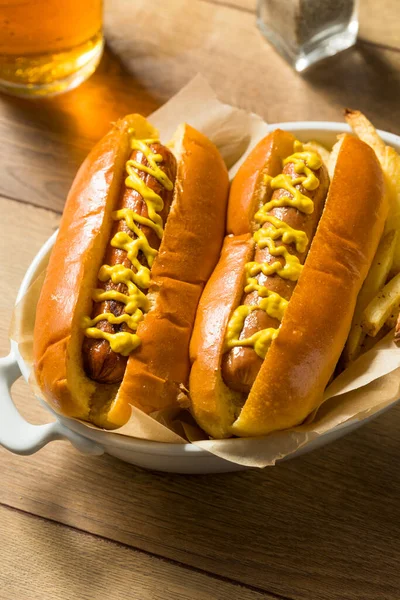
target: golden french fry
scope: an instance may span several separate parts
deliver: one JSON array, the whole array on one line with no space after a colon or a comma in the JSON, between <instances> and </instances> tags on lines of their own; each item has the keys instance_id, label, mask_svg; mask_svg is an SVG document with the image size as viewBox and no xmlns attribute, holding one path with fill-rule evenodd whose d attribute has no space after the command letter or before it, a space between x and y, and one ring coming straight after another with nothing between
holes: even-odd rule
<instances>
[{"instance_id":1,"label":"golden french fry","mask_svg":"<svg viewBox=\"0 0 400 600\"><path fill-rule=\"evenodd\" d=\"M393 311L396 305L400 304L400 272L396 276L389 281L373 300L369 303L364 312L362 318L361 326L365 333L373 337L374 338L383 326L390 315Z\"/></svg>"},{"instance_id":2,"label":"golden french fry","mask_svg":"<svg viewBox=\"0 0 400 600\"><path fill-rule=\"evenodd\" d=\"M400 230L400 157L394 149L388 146L386 148L386 155L384 168L390 205L389 213L385 229L385 231L392 229ZM400 239L399 239L395 249L391 275L392 277L400 271Z\"/></svg>"},{"instance_id":3,"label":"golden french fry","mask_svg":"<svg viewBox=\"0 0 400 600\"><path fill-rule=\"evenodd\" d=\"M355 323L350 332L345 352L345 360L350 361L361 351L360 347L366 332L375 337L384 324L389 328L395 327L395 341L400 344L400 325L399 306L396 300L397 288L397 278L400 273L400 237L399 235L392 251L392 264L389 275L391 279L376 298L370 301L364 313L361 327ZM370 121L359 111L345 110L345 117L347 122L358 137L373 148L381 164L385 176L390 207L387 221L385 227L385 232L400 231L400 156L392 147L386 146Z\"/></svg>"},{"instance_id":4,"label":"golden french fry","mask_svg":"<svg viewBox=\"0 0 400 600\"><path fill-rule=\"evenodd\" d=\"M392 266L393 257L399 235L397 231L391 230L382 238L379 245L370 269L358 296L355 310L349 336L344 349L343 356L344 363L347 364L355 360L361 352L364 339L366 335L361 326L362 319L364 310L371 301L384 286Z\"/></svg>"},{"instance_id":5,"label":"golden french fry","mask_svg":"<svg viewBox=\"0 0 400 600\"><path fill-rule=\"evenodd\" d=\"M399 306L396 306L386 321L385 324L389 329L391 329L395 328L398 320L399 314Z\"/></svg>"},{"instance_id":6,"label":"golden french fry","mask_svg":"<svg viewBox=\"0 0 400 600\"><path fill-rule=\"evenodd\" d=\"M364 341L363 341L360 354L364 354L370 350L382 339L390 332L390 328L385 324L384 325L377 335L376 337L371 337L367 335L365 335Z\"/></svg>"},{"instance_id":7,"label":"golden french fry","mask_svg":"<svg viewBox=\"0 0 400 600\"><path fill-rule=\"evenodd\" d=\"M302 145L306 151L307 150L316 151L321 157L324 163L327 165L329 160L330 155L330 151L324 146L318 142L314 140L311 140Z\"/></svg>"},{"instance_id":8,"label":"golden french fry","mask_svg":"<svg viewBox=\"0 0 400 600\"><path fill-rule=\"evenodd\" d=\"M385 232L393 229L400 230L400 156L393 148L385 144L370 121L359 111L347 110L345 112L345 117L347 122L358 137L373 148L382 166L385 176L390 206L389 214L385 228ZM393 276L400 272L400 236L399 238L394 253L392 269L390 275Z\"/></svg>"},{"instance_id":9,"label":"golden french fry","mask_svg":"<svg viewBox=\"0 0 400 600\"><path fill-rule=\"evenodd\" d=\"M345 347L343 351L342 359L345 366L354 361L361 354L362 348L366 335L362 328L360 324L356 323L352 325Z\"/></svg>"},{"instance_id":10,"label":"golden french fry","mask_svg":"<svg viewBox=\"0 0 400 600\"><path fill-rule=\"evenodd\" d=\"M399 314L397 319L394 336L394 340L397 345L399 345L400 343L400 314Z\"/></svg>"},{"instance_id":11,"label":"golden french fry","mask_svg":"<svg viewBox=\"0 0 400 600\"><path fill-rule=\"evenodd\" d=\"M345 117L346 121L350 126L354 133L363 141L372 147L383 167L385 160L385 144L370 121L366 118L364 114L357 110L345 109Z\"/></svg>"},{"instance_id":12,"label":"golden french fry","mask_svg":"<svg viewBox=\"0 0 400 600\"><path fill-rule=\"evenodd\" d=\"M399 154L395 150L395 149L389 146L386 146L385 151L385 157L384 161L382 165L386 175L388 184L390 189L389 192L398 198L400 194L400 158Z\"/></svg>"}]
</instances>

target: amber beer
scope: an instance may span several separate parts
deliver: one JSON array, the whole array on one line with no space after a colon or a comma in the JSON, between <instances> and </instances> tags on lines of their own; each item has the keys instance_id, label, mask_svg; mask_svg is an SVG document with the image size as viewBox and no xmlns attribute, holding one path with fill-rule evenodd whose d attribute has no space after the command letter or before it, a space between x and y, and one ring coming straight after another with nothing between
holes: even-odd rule
<instances>
[{"instance_id":1,"label":"amber beer","mask_svg":"<svg viewBox=\"0 0 400 600\"><path fill-rule=\"evenodd\" d=\"M0 0L0 90L16 95L29 96L44 96L62 92L74 87L90 76L99 62L103 48L102 21L102 0Z\"/></svg>"}]
</instances>

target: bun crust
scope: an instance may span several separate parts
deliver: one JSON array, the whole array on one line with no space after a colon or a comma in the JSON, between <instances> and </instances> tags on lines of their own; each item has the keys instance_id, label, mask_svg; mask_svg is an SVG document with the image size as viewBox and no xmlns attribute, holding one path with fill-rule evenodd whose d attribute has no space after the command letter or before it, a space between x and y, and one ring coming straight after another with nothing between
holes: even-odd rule
<instances>
[{"instance_id":1,"label":"bun crust","mask_svg":"<svg viewBox=\"0 0 400 600\"><path fill-rule=\"evenodd\" d=\"M111 215L118 198L119 185L122 180L125 160L128 153L128 129L133 125L134 117L129 117L117 122L113 128L92 150L79 169L68 195L56 242L51 254L37 308L34 332L34 366L37 383L55 410L69 416L77 416L83 419L89 418L89 399L95 391L95 383L87 378L83 370L80 348L83 340L83 331L79 324L82 317L90 312L91 306L90 290L94 288L105 245L109 237L112 223Z\"/></svg>"},{"instance_id":2,"label":"bun crust","mask_svg":"<svg viewBox=\"0 0 400 600\"><path fill-rule=\"evenodd\" d=\"M291 133L277 129L259 142L251 152L239 169L232 183L229 198L227 224L227 234L242 235L253 230L253 216L261 205L263 178L264 174L274 177L281 171L282 160L292 152L295 138Z\"/></svg>"},{"instance_id":3,"label":"bun crust","mask_svg":"<svg viewBox=\"0 0 400 600\"><path fill-rule=\"evenodd\" d=\"M219 262L207 284L200 301L190 346L191 358L193 364L190 375L190 391L192 411L195 418L202 427L215 438L226 437L231 425L235 420L237 411L240 407L241 395L228 388L223 381L221 370L225 332L231 313L240 302L244 281L244 266L252 258L254 243L250 233L239 236L226 236Z\"/></svg>"}]
</instances>

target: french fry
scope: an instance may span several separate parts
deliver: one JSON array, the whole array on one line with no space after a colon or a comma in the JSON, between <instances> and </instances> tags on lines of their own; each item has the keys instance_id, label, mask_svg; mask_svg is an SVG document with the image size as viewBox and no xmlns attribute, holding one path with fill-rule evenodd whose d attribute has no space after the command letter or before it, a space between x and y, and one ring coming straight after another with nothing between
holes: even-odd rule
<instances>
[{"instance_id":1,"label":"french fry","mask_svg":"<svg viewBox=\"0 0 400 600\"><path fill-rule=\"evenodd\" d=\"M373 148L382 166L384 165L386 156L385 144L370 121L366 118L364 114L357 110L345 109L345 117L346 121L350 126L354 133L363 141Z\"/></svg>"},{"instance_id":2,"label":"french fry","mask_svg":"<svg viewBox=\"0 0 400 600\"><path fill-rule=\"evenodd\" d=\"M397 319L395 331L394 338L395 343L398 345L400 344L400 314L399 314Z\"/></svg>"},{"instance_id":3,"label":"french fry","mask_svg":"<svg viewBox=\"0 0 400 600\"><path fill-rule=\"evenodd\" d=\"M364 341L362 345L361 352L362 355L370 350L382 339L390 332L390 328L386 326L386 323L379 332L376 337L371 337L367 335L365 336Z\"/></svg>"},{"instance_id":4,"label":"french fry","mask_svg":"<svg viewBox=\"0 0 400 600\"><path fill-rule=\"evenodd\" d=\"M390 209L385 229L385 231L392 229L400 230L400 157L394 149L388 146L386 148L386 156L384 169L390 203ZM400 240L398 240L394 255L393 263L391 273L392 277L400 271Z\"/></svg>"},{"instance_id":5,"label":"french fry","mask_svg":"<svg viewBox=\"0 0 400 600\"><path fill-rule=\"evenodd\" d=\"M387 329L391 329L395 328L398 320L400 310L400 306L396 306L384 324L389 328Z\"/></svg>"},{"instance_id":6,"label":"french fry","mask_svg":"<svg viewBox=\"0 0 400 600\"><path fill-rule=\"evenodd\" d=\"M386 146L385 151L385 157L384 164L382 164L385 173L390 199L392 204L391 209L391 213L399 214L400 210L400 157L393 147Z\"/></svg>"},{"instance_id":7,"label":"french fry","mask_svg":"<svg viewBox=\"0 0 400 600\"><path fill-rule=\"evenodd\" d=\"M372 337L375 337L383 326L390 315L393 311L396 305L400 304L400 272L395 277L391 279L371 302L369 303L364 312L362 318L361 326L364 332Z\"/></svg>"},{"instance_id":8,"label":"french fry","mask_svg":"<svg viewBox=\"0 0 400 600\"><path fill-rule=\"evenodd\" d=\"M379 245L370 269L358 296L350 333L343 352L343 360L345 365L355 360L361 352L365 336L365 333L361 326L362 319L365 308L384 286L392 266L393 257L398 237L398 231L391 230L382 238Z\"/></svg>"},{"instance_id":9,"label":"french fry","mask_svg":"<svg viewBox=\"0 0 400 600\"><path fill-rule=\"evenodd\" d=\"M328 164L329 159L330 155L330 151L324 146L318 142L314 140L311 140L302 145L306 151L307 150L315 151L319 154L326 165Z\"/></svg>"},{"instance_id":10,"label":"french fry","mask_svg":"<svg viewBox=\"0 0 400 600\"><path fill-rule=\"evenodd\" d=\"M346 109L345 116L347 122L358 137L373 148L380 162L385 175L390 206L389 214L385 228L385 232L393 229L400 230L400 156L392 147L386 146L374 127L370 121L359 111L355 111ZM400 272L400 236L399 238L394 253L392 269L390 274L391 278Z\"/></svg>"}]
</instances>

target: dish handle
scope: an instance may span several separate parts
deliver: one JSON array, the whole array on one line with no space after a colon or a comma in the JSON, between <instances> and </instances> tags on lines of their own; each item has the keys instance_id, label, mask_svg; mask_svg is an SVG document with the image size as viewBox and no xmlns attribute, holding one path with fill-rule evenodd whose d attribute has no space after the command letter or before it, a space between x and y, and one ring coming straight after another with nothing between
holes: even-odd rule
<instances>
[{"instance_id":1,"label":"dish handle","mask_svg":"<svg viewBox=\"0 0 400 600\"><path fill-rule=\"evenodd\" d=\"M11 352L7 357L0 358L0 445L13 453L21 455L29 455L35 453L50 442L56 440L67 440L82 453L90 455L100 455L104 453L104 449L100 445L77 433L72 431L57 420L51 423L42 425L34 425L26 421L18 411L11 397L11 388L14 382L22 375L15 355Z\"/></svg>"}]
</instances>

